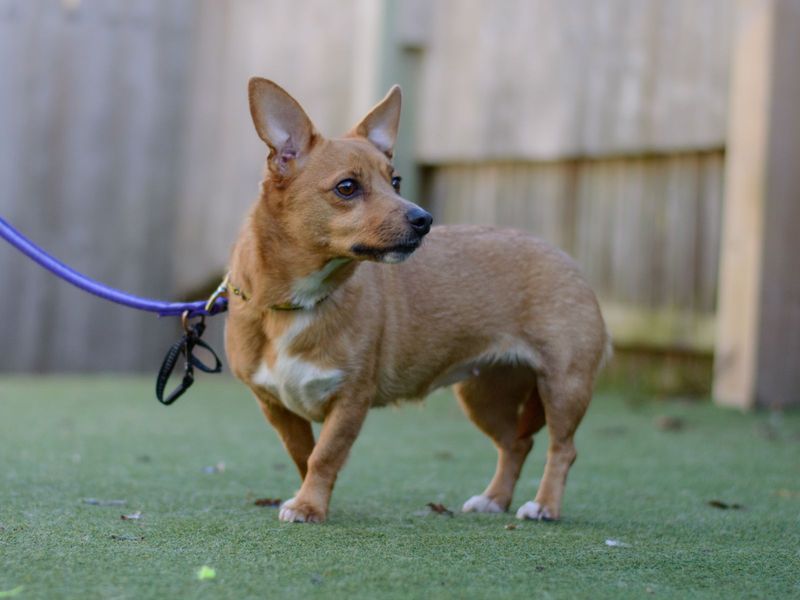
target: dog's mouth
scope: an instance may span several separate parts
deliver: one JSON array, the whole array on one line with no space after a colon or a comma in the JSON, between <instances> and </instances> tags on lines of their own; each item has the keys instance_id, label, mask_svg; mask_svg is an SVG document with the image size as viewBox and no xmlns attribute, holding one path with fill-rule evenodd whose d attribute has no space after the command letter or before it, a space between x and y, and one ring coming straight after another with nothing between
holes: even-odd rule
<instances>
[{"instance_id":1,"label":"dog's mouth","mask_svg":"<svg viewBox=\"0 0 800 600\"><path fill-rule=\"evenodd\" d=\"M362 244L357 244L351 247L352 252L357 255L364 258L387 263L398 263L404 261L421 245L422 237L415 240L407 240L395 245L384 247L378 247Z\"/></svg>"}]
</instances>

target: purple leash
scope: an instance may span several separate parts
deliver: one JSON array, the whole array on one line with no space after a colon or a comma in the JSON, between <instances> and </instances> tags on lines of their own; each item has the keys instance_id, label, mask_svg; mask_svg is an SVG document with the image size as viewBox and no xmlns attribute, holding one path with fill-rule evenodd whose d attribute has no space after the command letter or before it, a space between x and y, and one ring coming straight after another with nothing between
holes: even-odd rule
<instances>
[{"instance_id":1,"label":"purple leash","mask_svg":"<svg viewBox=\"0 0 800 600\"><path fill-rule=\"evenodd\" d=\"M140 310L155 313L161 316L180 316L188 311L188 317L208 316L227 311L227 298L217 298L210 311L205 310L206 301L198 301L181 303L161 301L133 295L100 283L74 270L35 245L0 216L0 236L13 246L56 276L81 289L96 296L121 305Z\"/></svg>"},{"instance_id":2,"label":"purple leash","mask_svg":"<svg viewBox=\"0 0 800 600\"><path fill-rule=\"evenodd\" d=\"M44 251L24 236L0 216L0 236L24 254L55 275L82 290L109 301L135 309L154 313L160 316L182 316L185 335L170 348L159 372L156 388L156 395L162 404L170 404L193 384L193 367L206 372L219 372L222 364L212 349L200 339L205 328L204 317L226 312L228 306L227 297L217 297L207 311L207 301L181 302L167 302L141 297L107 286L76 271ZM180 355L187 357L183 381L165 400L163 396L165 385ZM215 360L215 366L209 366L197 359L191 352L196 345L209 351ZM188 322L194 317L201 318L194 325Z\"/></svg>"}]
</instances>

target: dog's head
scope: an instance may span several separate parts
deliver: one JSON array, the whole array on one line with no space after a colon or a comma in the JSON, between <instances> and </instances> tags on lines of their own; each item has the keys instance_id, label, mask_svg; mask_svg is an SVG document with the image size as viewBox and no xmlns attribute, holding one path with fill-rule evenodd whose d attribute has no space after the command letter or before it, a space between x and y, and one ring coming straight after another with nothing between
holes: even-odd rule
<instances>
[{"instance_id":1,"label":"dog's head","mask_svg":"<svg viewBox=\"0 0 800 600\"><path fill-rule=\"evenodd\" d=\"M400 263L415 250L429 231L432 219L429 213L400 196L400 175L395 172L391 161L399 124L401 101L400 87L396 86L343 138L328 139L319 134L297 101L274 82L254 77L249 83L250 108L256 130L269 149L267 164L269 193L265 197L271 218L275 218L294 242L329 256Z\"/></svg>"}]
</instances>

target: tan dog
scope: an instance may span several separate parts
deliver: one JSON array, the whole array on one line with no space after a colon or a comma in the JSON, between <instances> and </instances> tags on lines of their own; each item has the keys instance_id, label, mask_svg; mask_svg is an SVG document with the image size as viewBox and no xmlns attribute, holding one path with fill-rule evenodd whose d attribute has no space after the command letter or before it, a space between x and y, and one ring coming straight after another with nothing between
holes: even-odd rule
<instances>
[{"instance_id":1,"label":"tan dog","mask_svg":"<svg viewBox=\"0 0 800 600\"><path fill-rule=\"evenodd\" d=\"M399 178L390 163L399 123L401 95L396 85L348 135L338 139L322 138L295 99L274 83L254 77L249 84L250 108L257 132L270 149L261 193L234 247L230 269L230 309L226 330L226 348L233 373L252 389L267 419L276 429L303 478L300 491L280 508L281 521L319 522L325 520L334 483L370 408L405 399L422 398L436 388L451 384L468 417L497 445L497 470L485 492L466 501L463 511L498 512L507 510L534 433L547 423L550 436L547 463L535 500L521 506L518 518L558 519L567 472L576 457L573 436L591 399L594 377L610 345L596 298L569 256L523 232L469 226L431 227L431 215L399 195ZM316 444L310 421L324 422Z\"/></svg>"}]
</instances>

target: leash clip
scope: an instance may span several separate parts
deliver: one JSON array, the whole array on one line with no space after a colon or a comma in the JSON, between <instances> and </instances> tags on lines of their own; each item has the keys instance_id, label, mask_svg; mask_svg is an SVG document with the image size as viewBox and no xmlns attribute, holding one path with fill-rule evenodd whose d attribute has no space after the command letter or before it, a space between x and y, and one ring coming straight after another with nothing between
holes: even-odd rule
<instances>
[{"instance_id":1,"label":"leash clip","mask_svg":"<svg viewBox=\"0 0 800 600\"><path fill-rule=\"evenodd\" d=\"M205 307L205 311L210 314L212 314L217 300L221 297L227 296L228 293L230 273L227 273L220 284L207 300Z\"/></svg>"},{"instance_id":2,"label":"leash clip","mask_svg":"<svg viewBox=\"0 0 800 600\"><path fill-rule=\"evenodd\" d=\"M170 405L188 390L194 382L194 368L207 373L217 373L221 371L222 363L215 351L205 342L201 338L205 330L205 315L199 315L199 319L193 323L190 320L192 316L188 310L182 314L181 319L184 335L174 344L169 349L163 361L156 380L156 398L164 405ZM181 383L165 398L164 393L168 381L181 355L185 356L184 371ZM201 347L210 353L214 361L214 365L210 366L194 355L194 347Z\"/></svg>"}]
</instances>

